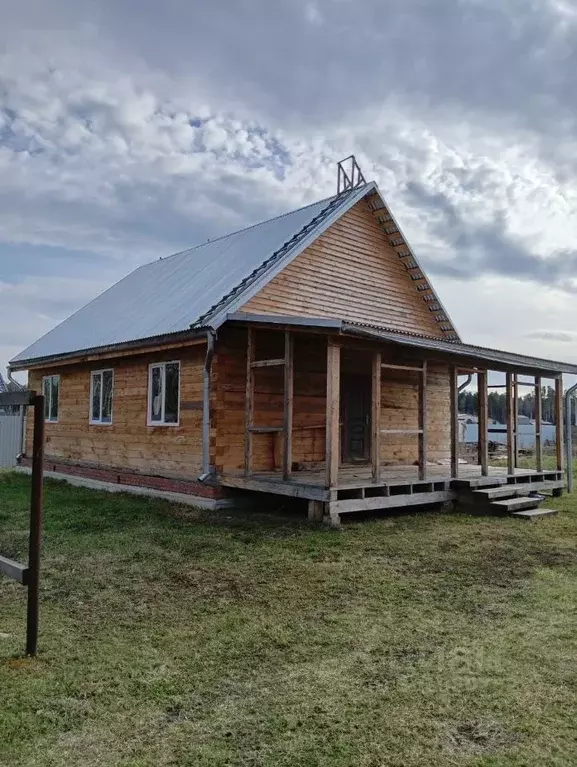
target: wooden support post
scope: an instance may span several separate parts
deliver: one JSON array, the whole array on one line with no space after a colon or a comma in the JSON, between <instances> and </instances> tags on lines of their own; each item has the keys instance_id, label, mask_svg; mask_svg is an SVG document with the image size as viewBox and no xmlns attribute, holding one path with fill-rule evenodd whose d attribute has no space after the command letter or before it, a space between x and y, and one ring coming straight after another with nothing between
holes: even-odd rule
<instances>
[{"instance_id":1,"label":"wooden support post","mask_svg":"<svg viewBox=\"0 0 577 767\"><path fill-rule=\"evenodd\" d=\"M427 449L428 445L427 434L427 362L423 361L422 373L419 376L418 411L418 427L419 431L418 440L418 452L419 480L426 480L427 472Z\"/></svg>"},{"instance_id":2,"label":"wooden support post","mask_svg":"<svg viewBox=\"0 0 577 767\"><path fill-rule=\"evenodd\" d=\"M516 469L519 463L518 425L518 409L519 405L518 392L518 375L516 372L513 376L513 416L514 438L513 444L514 448L514 463Z\"/></svg>"},{"instance_id":3,"label":"wooden support post","mask_svg":"<svg viewBox=\"0 0 577 767\"><path fill-rule=\"evenodd\" d=\"M290 477L292 468L292 446L293 412L294 376L293 359L293 338L291 332L287 330L285 334L284 377L284 398L283 427L284 431L283 436L283 479L286 480Z\"/></svg>"},{"instance_id":4,"label":"wooden support post","mask_svg":"<svg viewBox=\"0 0 577 767\"><path fill-rule=\"evenodd\" d=\"M254 371L252 365L254 358L254 331L250 326L247 330L247 364L246 383L245 406L245 449L244 472L245 476L249 476L251 472L253 438L252 434L254 405Z\"/></svg>"},{"instance_id":5,"label":"wooden support post","mask_svg":"<svg viewBox=\"0 0 577 767\"><path fill-rule=\"evenodd\" d=\"M543 472L542 432L542 388L541 377L537 376L535 378L535 391L534 395L535 407L534 417L535 421L535 432L536 440L535 444L536 456L536 471Z\"/></svg>"},{"instance_id":6,"label":"wooden support post","mask_svg":"<svg viewBox=\"0 0 577 767\"><path fill-rule=\"evenodd\" d=\"M459 434L458 409L458 371L455 366L451 366L450 373L450 424L451 442L450 446L451 464L451 478L458 478Z\"/></svg>"},{"instance_id":7,"label":"wooden support post","mask_svg":"<svg viewBox=\"0 0 577 767\"><path fill-rule=\"evenodd\" d=\"M326 485L329 489L337 486L340 460L340 347L329 339L327 345L327 375L326 398Z\"/></svg>"},{"instance_id":8,"label":"wooden support post","mask_svg":"<svg viewBox=\"0 0 577 767\"><path fill-rule=\"evenodd\" d=\"M43 503L43 473L45 420L44 411L44 395L37 395L33 397L34 409L31 492L29 547L27 584L28 588L27 617L26 655L36 656L39 619L39 582L41 535Z\"/></svg>"},{"instance_id":9,"label":"wooden support post","mask_svg":"<svg viewBox=\"0 0 577 767\"><path fill-rule=\"evenodd\" d=\"M382 360L380 352L374 352L372 362L372 396L371 431L371 449L372 479L374 483L380 483L380 435L381 399L381 380Z\"/></svg>"},{"instance_id":10,"label":"wooden support post","mask_svg":"<svg viewBox=\"0 0 577 767\"><path fill-rule=\"evenodd\" d=\"M487 371L479 371L477 375L478 391L478 458L481 469L482 476L488 476L488 403L487 380Z\"/></svg>"},{"instance_id":11,"label":"wooden support post","mask_svg":"<svg viewBox=\"0 0 577 767\"><path fill-rule=\"evenodd\" d=\"M555 410L556 432L556 462L558 471L563 471L563 385L562 376L560 376L555 379Z\"/></svg>"},{"instance_id":12,"label":"wooden support post","mask_svg":"<svg viewBox=\"0 0 577 767\"><path fill-rule=\"evenodd\" d=\"M514 474L515 466L514 433L514 414L513 409L514 405L513 388L513 374L510 372L506 372L506 403L507 437L507 466L508 474Z\"/></svg>"}]
</instances>

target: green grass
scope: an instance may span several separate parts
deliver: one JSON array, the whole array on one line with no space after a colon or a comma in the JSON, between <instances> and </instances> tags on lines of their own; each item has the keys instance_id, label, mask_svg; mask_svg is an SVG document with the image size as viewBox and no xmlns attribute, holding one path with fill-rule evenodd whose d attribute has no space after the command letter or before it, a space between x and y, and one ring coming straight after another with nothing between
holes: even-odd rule
<instances>
[{"instance_id":1,"label":"green grass","mask_svg":"<svg viewBox=\"0 0 577 767\"><path fill-rule=\"evenodd\" d=\"M420 767L458 765L493 767L575 765L577 755L577 513L572 497L553 501L565 513L539 522L426 513L349 522L339 531L311 525L287 509L264 513L201 512L134 497L99 493L46 482L46 514L39 657L23 658L25 589L2 577L0 584L0 765L8 767L32 766L215 767ZM29 481L21 475L0 474L0 552L15 558L25 558Z\"/></svg>"}]
</instances>

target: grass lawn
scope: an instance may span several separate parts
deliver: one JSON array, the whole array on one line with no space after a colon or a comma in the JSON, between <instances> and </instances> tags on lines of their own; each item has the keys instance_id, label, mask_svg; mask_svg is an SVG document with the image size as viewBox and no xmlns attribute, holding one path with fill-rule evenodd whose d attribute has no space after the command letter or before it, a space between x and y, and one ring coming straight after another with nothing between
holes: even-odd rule
<instances>
[{"instance_id":1,"label":"grass lawn","mask_svg":"<svg viewBox=\"0 0 577 767\"><path fill-rule=\"evenodd\" d=\"M32 766L215 767L424 767L452 765L541 767L577 764L577 501L567 496L552 502L565 513L539 522L424 513L346 523L341 531L314 526L288 510L265 513L200 512L146 499L92 492L47 480L40 646L38 659L23 658L25 589L8 579L0 578L0 764L4 767ZM25 561L29 478L0 473L0 552Z\"/></svg>"}]
</instances>

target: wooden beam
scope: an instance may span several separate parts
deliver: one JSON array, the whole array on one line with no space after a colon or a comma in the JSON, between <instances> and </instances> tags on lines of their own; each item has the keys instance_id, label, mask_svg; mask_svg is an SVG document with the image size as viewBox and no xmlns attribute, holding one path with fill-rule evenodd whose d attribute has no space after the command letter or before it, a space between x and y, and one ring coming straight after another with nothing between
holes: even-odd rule
<instances>
[{"instance_id":1,"label":"wooden beam","mask_svg":"<svg viewBox=\"0 0 577 767\"><path fill-rule=\"evenodd\" d=\"M425 367L408 366L402 365L398 365L386 363L381 363L382 368L390 369L395 370L400 370L417 372L423 374Z\"/></svg>"},{"instance_id":2,"label":"wooden beam","mask_svg":"<svg viewBox=\"0 0 577 767\"><path fill-rule=\"evenodd\" d=\"M507 436L507 469L509 474L514 474L515 465L514 434L514 413L513 409L514 405L513 388L513 373L507 371L506 376L506 414Z\"/></svg>"},{"instance_id":3,"label":"wooden beam","mask_svg":"<svg viewBox=\"0 0 577 767\"><path fill-rule=\"evenodd\" d=\"M517 373L513 373L513 415L514 437L513 446L514 444L514 462L516 468L519 463L518 425L518 410L519 406L518 387L519 386Z\"/></svg>"},{"instance_id":4,"label":"wooden beam","mask_svg":"<svg viewBox=\"0 0 577 767\"><path fill-rule=\"evenodd\" d=\"M534 396L535 402L535 411L534 415L535 419L535 427L536 441L535 445L536 455L536 471L543 471L542 431L542 386L541 377L537 376L535 379L535 392Z\"/></svg>"},{"instance_id":5,"label":"wooden beam","mask_svg":"<svg viewBox=\"0 0 577 767\"><path fill-rule=\"evenodd\" d=\"M488 476L488 403L487 380L487 371L479 371L477 375L478 391L478 447L479 463L481 466L481 472L482 476Z\"/></svg>"},{"instance_id":6,"label":"wooden beam","mask_svg":"<svg viewBox=\"0 0 577 767\"><path fill-rule=\"evenodd\" d=\"M374 483L380 483L380 438L381 398L382 394L381 389L381 380L382 360L380 352L374 352L372 360L372 394L371 437L371 449L372 479Z\"/></svg>"},{"instance_id":7,"label":"wooden beam","mask_svg":"<svg viewBox=\"0 0 577 767\"><path fill-rule=\"evenodd\" d=\"M336 345L329 339L327 345L327 375L326 398L326 487L333 488L337 485L340 460L340 346Z\"/></svg>"},{"instance_id":8,"label":"wooden beam","mask_svg":"<svg viewBox=\"0 0 577 767\"><path fill-rule=\"evenodd\" d=\"M284 431L283 426L249 426L249 434L259 434L276 433L280 433Z\"/></svg>"},{"instance_id":9,"label":"wooden beam","mask_svg":"<svg viewBox=\"0 0 577 767\"><path fill-rule=\"evenodd\" d=\"M381 434L416 434L418 435L423 433L423 429L381 429Z\"/></svg>"},{"instance_id":10,"label":"wooden beam","mask_svg":"<svg viewBox=\"0 0 577 767\"><path fill-rule=\"evenodd\" d=\"M450 433L451 437L450 444L451 466L451 474L452 478L458 478L459 431L458 416L458 371L457 367L453 365L450 369Z\"/></svg>"},{"instance_id":11,"label":"wooden beam","mask_svg":"<svg viewBox=\"0 0 577 767\"><path fill-rule=\"evenodd\" d=\"M269 359L253 361L251 364L251 368L261 368L270 367L281 366L285 365L285 358L275 358L273 359Z\"/></svg>"},{"instance_id":12,"label":"wooden beam","mask_svg":"<svg viewBox=\"0 0 577 767\"><path fill-rule=\"evenodd\" d=\"M24 585L27 585L28 579L28 566L0 555L0 573Z\"/></svg>"},{"instance_id":13,"label":"wooden beam","mask_svg":"<svg viewBox=\"0 0 577 767\"><path fill-rule=\"evenodd\" d=\"M292 444L293 422L294 386L294 350L293 337L290 331L286 330L285 335L284 374L283 420L284 427L283 442L283 479L286 480L290 477L292 470Z\"/></svg>"},{"instance_id":14,"label":"wooden beam","mask_svg":"<svg viewBox=\"0 0 577 767\"><path fill-rule=\"evenodd\" d=\"M254 334L253 330L250 326L247 330L247 364L246 381L245 404L245 451L244 470L245 476L249 476L251 472L252 453L253 443L252 434L254 407L254 374L252 366L254 351Z\"/></svg>"},{"instance_id":15,"label":"wooden beam","mask_svg":"<svg viewBox=\"0 0 577 767\"><path fill-rule=\"evenodd\" d=\"M419 442L418 448L419 480L425 480L427 473L427 450L428 446L427 433L427 362L423 360L423 370L419 380L418 408Z\"/></svg>"},{"instance_id":16,"label":"wooden beam","mask_svg":"<svg viewBox=\"0 0 577 767\"><path fill-rule=\"evenodd\" d=\"M563 387L562 376L560 376L555 379L555 409L556 431L556 456L557 470L562 472L563 468Z\"/></svg>"}]
</instances>

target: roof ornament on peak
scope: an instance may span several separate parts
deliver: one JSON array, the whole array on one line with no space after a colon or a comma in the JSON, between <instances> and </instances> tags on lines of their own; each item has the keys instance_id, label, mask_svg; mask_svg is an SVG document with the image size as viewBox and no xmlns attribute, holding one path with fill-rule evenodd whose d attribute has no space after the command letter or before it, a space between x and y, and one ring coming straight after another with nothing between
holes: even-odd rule
<instances>
[{"instance_id":1,"label":"roof ornament on peak","mask_svg":"<svg viewBox=\"0 0 577 767\"><path fill-rule=\"evenodd\" d=\"M359 165L352 153L350 156L338 162L337 166L338 170L337 187L337 197L341 194L366 184L366 181Z\"/></svg>"}]
</instances>

